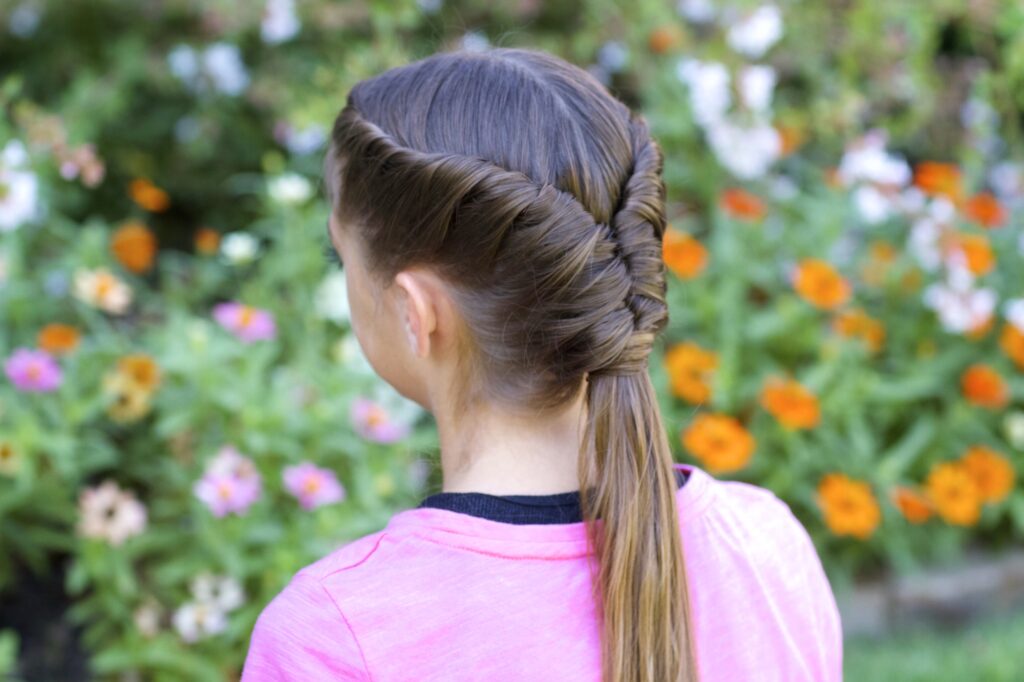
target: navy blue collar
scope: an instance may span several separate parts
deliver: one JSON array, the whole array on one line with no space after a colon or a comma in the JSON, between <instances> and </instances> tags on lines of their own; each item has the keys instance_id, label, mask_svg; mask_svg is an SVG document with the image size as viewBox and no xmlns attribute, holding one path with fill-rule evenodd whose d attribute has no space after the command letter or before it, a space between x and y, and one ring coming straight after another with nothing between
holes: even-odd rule
<instances>
[{"instance_id":1,"label":"navy blue collar","mask_svg":"<svg viewBox=\"0 0 1024 682\"><path fill-rule=\"evenodd\" d=\"M582 520L578 491L542 495L507 495L501 496L475 492L440 492L425 497L417 508L438 508L506 523L521 524L543 524L576 523ZM679 469L673 469L679 489L687 481L687 473Z\"/></svg>"}]
</instances>

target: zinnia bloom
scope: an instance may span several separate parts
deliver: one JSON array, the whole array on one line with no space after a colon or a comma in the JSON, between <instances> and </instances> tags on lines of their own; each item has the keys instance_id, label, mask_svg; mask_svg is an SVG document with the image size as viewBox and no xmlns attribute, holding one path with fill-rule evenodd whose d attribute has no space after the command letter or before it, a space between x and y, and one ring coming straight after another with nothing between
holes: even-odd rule
<instances>
[{"instance_id":1,"label":"zinnia bloom","mask_svg":"<svg viewBox=\"0 0 1024 682\"><path fill-rule=\"evenodd\" d=\"M298 465L285 468L283 474L285 489L299 500L301 506L306 509L311 509L345 499L346 491L333 472L327 469L320 468L309 462L303 462Z\"/></svg>"},{"instance_id":2,"label":"zinnia bloom","mask_svg":"<svg viewBox=\"0 0 1024 682\"><path fill-rule=\"evenodd\" d=\"M985 446L978 445L969 448L960 460L968 472L973 478L982 502L998 502L1006 498L1013 489L1015 478L1015 472L1012 464L1007 458L996 451Z\"/></svg>"},{"instance_id":3,"label":"zinnia bloom","mask_svg":"<svg viewBox=\"0 0 1024 682\"><path fill-rule=\"evenodd\" d=\"M196 251L204 255L211 255L216 253L220 246L220 233L213 229L208 227L200 227L194 234L194 246Z\"/></svg>"},{"instance_id":4,"label":"zinnia bloom","mask_svg":"<svg viewBox=\"0 0 1024 682\"><path fill-rule=\"evenodd\" d=\"M76 327L59 323L50 323L43 327L37 335L37 344L40 349L55 355L67 354L76 348L80 340L80 333Z\"/></svg>"},{"instance_id":5,"label":"zinnia bloom","mask_svg":"<svg viewBox=\"0 0 1024 682\"><path fill-rule=\"evenodd\" d=\"M669 348L664 357L664 365L669 376L671 391L675 396L694 404L706 402L711 398L713 370L717 367L718 357L716 353L704 349L692 342L677 343Z\"/></svg>"},{"instance_id":6,"label":"zinnia bloom","mask_svg":"<svg viewBox=\"0 0 1024 682\"><path fill-rule=\"evenodd\" d=\"M106 268L101 267L91 270L79 269L74 276L73 292L76 297L86 303L112 314L123 314L131 303L132 299L132 290Z\"/></svg>"},{"instance_id":7,"label":"zinnia bloom","mask_svg":"<svg viewBox=\"0 0 1024 682\"><path fill-rule=\"evenodd\" d=\"M141 273L151 269L157 250L157 243L156 238L152 231L139 221L130 221L125 223L113 233L110 244L110 248L113 255L126 269L134 273Z\"/></svg>"},{"instance_id":8,"label":"zinnia bloom","mask_svg":"<svg viewBox=\"0 0 1024 682\"><path fill-rule=\"evenodd\" d=\"M380 404L372 400L357 396L351 403L350 416L355 430L364 438L379 443L392 443L402 439L409 433L409 425L397 420Z\"/></svg>"},{"instance_id":9,"label":"zinnia bloom","mask_svg":"<svg viewBox=\"0 0 1024 682\"><path fill-rule=\"evenodd\" d=\"M20 453L15 447L12 442L5 440L0 440L0 474L11 476L15 475L20 468L22 460Z\"/></svg>"},{"instance_id":10,"label":"zinnia bloom","mask_svg":"<svg viewBox=\"0 0 1024 682\"><path fill-rule=\"evenodd\" d=\"M963 209L965 215L987 229L997 228L1005 224L1007 217L1007 212L1000 202L990 193L983 192L974 195L965 202Z\"/></svg>"},{"instance_id":11,"label":"zinnia bloom","mask_svg":"<svg viewBox=\"0 0 1024 682\"><path fill-rule=\"evenodd\" d=\"M926 495L912 488L904 486L895 486L892 491L892 501L901 514L910 522L916 524L925 523L932 515L932 506Z\"/></svg>"},{"instance_id":12,"label":"zinnia bloom","mask_svg":"<svg viewBox=\"0 0 1024 682\"><path fill-rule=\"evenodd\" d=\"M755 449L755 440L748 430L734 417L729 415L702 413L695 418L682 434L682 445L712 473L725 473L739 470L747 465Z\"/></svg>"},{"instance_id":13,"label":"zinnia bloom","mask_svg":"<svg viewBox=\"0 0 1024 682\"><path fill-rule=\"evenodd\" d=\"M147 391L154 391L161 382L161 370L153 358L145 354L130 354L122 357L118 360L116 368L140 388Z\"/></svg>"},{"instance_id":14,"label":"zinnia bloom","mask_svg":"<svg viewBox=\"0 0 1024 682\"><path fill-rule=\"evenodd\" d=\"M262 491L262 479L251 459L244 456L232 445L224 445L208 463L203 476L193 487L194 494L219 518L231 513L242 515L260 498Z\"/></svg>"},{"instance_id":15,"label":"zinnia bloom","mask_svg":"<svg viewBox=\"0 0 1024 682\"><path fill-rule=\"evenodd\" d=\"M686 232L670 228L665 233L663 241L663 258L668 269L682 279L693 279L703 272L707 264L707 250L699 241Z\"/></svg>"},{"instance_id":16,"label":"zinnia bloom","mask_svg":"<svg viewBox=\"0 0 1024 682\"><path fill-rule=\"evenodd\" d=\"M120 545L128 538L142 533L147 524L147 514L146 509L131 492L122 490L114 481L107 479L100 486L83 489L79 498L79 522L76 530L82 537L102 539L115 546Z\"/></svg>"},{"instance_id":17,"label":"zinnia bloom","mask_svg":"<svg viewBox=\"0 0 1024 682\"><path fill-rule=\"evenodd\" d=\"M766 382L760 397L761 405L787 429L808 429L817 425L821 419L818 399L810 390L795 380L775 377Z\"/></svg>"},{"instance_id":18,"label":"zinnia bloom","mask_svg":"<svg viewBox=\"0 0 1024 682\"><path fill-rule=\"evenodd\" d=\"M831 473L825 475L819 482L817 493L817 502L823 512L826 525L836 535L848 535L864 540L871 536L881 521L881 510L869 485L865 482L853 479L841 473Z\"/></svg>"},{"instance_id":19,"label":"zinnia bloom","mask_svg":"<svg viewBox=\"0 0 1024 682\"><path fill-rule=\"evenodd\" d=\"M63 376L60 367L51 355L45 351L26 348L18 348L5 360L5 371L8 377L18 390L29 392L48 392L56 390L62 383Z\"/></svg>"},{"instance_id":20,"label":"zinnia bloom","mask_svg":"<svg viewBox=\"0 0 1024 682\"><path fill-rule=\"evenodd\" d=\"M847 302L851 295L851 288L849 284L835 269L830 263L819 259L809 258L800 262L796 271L793 284L798 294L814 306L825 309L834 309Z\"/></svg>"},{"instance_id":21,"label":"zinnia bloom","mask_svg":"<svg viewBox=\"0 0 1024 682\"><path fill-rule=\"evenodd\" d=\"M274 338L276 334L275 320L269 311L253 307L237 302L224 302L214 306L213 317L221 326L235 334L237 338L246 343Z\"/></svg>"},{"instance_id":22,"label":"zinnia bloom","mask_svg":"<svg viewBox=\"0 0 1024 682\"><path fill-rule=\"evenodd\" d=\"M720 194L719 204L730 217L746 221L755 222L762 220L767 214L766 204L758 196L739 188L727 188Z\"/></svg>"},{"instance_id":23,"label":"zinnia bloom","mask_svg":"<svg viewBox=\"0 0 1024 682\"><path fill-rule=\"evenodd\" d=\"M130 195L133 201L142 208L151 212L161 212L167 209L171 203L167 193L147 179L143 178L136 178L130 183L129 190Z\"/></svg>"},{"instance_id":24,"label":"zinnia bloom","mask_svg":"<svg viewBox=\"0 0 1024 682\"><path fill-rule=\"evenodd\" d=\"M995 256L988 239L984 235L959 234L951 239L952 257L960 257L970 273L976 276L982 276L992 271L996 266Z\"/></svg>"},{"instance_id":25,"label":"zinnia bloom","mask_svg":"<svg viewBox=\"0 0 1024 682\"><path fill-rule=\"evenodd\" d=\"M946 462L935 465L926 480L927 494L937 512L947 523L966 526L975 524L980 516L981 498L973 477L962 463L954 462Z\"/></svg>"},{"instance_id":26,"label":"zinnia bloom","mask_svg":"<svg viewBox=\"0 0 1024 682\"><path fill-rule=\"evenodd\" d=\"M876 353L882 348L886 335L886 330L882 323L869 315L861 308L853 308L853 309L841 311L833 322L833 330L843 337L859 339L872 353Z\"/></svg>"},{"instance_id":27,"label":"zinnia bloom","mask_svg":"<svg viewBox=\"0 0 1024 682\"><path fill-rule=\"evenodd\" d=\"M992 409L1003 408L1009 401L1009 390L1003 378L991 367L982 363L976 363L968 368L961 377L961 384L964 397L973 404Z\"/></svg>"},{"instance_id":28,"label":"zinnia bloom","mask_svg":"<svg viewBox=\"0 0 1024 682\"><path fill-rule=\"evenodd\" d=\"M1013 324L1007 322L1003 327L1002 331L1000 335L999 344L1004 353L1022 370L1024 370L1024 333Z\"/></svg>"},{"instance_id":29,"label":"zinnia bloom","mask_svg":"<svg viewBox=\"0 0 1024 682\"><path fill-rule=\"evenodd\" d=\"M917 164L914 170L914 184L927 194L946 197L956 203L962 198L961 172L955 164L928 161Z\"/></svg>"}]
</instances>

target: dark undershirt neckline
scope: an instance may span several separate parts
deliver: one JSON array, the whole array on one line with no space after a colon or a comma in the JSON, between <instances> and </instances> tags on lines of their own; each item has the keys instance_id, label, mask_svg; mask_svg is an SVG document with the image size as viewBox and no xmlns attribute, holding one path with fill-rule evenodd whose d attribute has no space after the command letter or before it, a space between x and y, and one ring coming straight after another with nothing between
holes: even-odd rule
<instances>
[{"instance_id":1,"label":"dark undershirt neckline","mask_svg":"<svg viewBox=\"0 0 1024 682\"><path fill-rule=\"evenodd\" d=\"M416 508L438 508L499 522L518 524L553 524L576 523L582 521L579 499L579 491L539 495L495 495L477 492L438 492L425 497ZM688 477L688 473L680 469L673 469L678 489L684 485Z\"/></svg>"}]
</instances>

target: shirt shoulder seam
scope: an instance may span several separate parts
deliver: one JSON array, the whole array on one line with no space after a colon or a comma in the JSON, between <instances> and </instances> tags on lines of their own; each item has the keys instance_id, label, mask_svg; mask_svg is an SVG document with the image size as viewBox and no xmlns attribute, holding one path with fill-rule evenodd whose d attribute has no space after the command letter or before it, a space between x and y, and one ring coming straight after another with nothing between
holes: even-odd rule
<instances>
[{"instance_id":1,"label":"shirt shoulder seam","mask_svg":"<svg viewBox=\"0 0 1024 682\"><path fill-rule=\"evenodd\" d=\"M334 607L349 633L359 653L363 669L366 673L368 682L372 682L373 676L370 671L367 659L364 651L350 623L337 601L323 583L321 578L309 575L303 576L315 582L319 588L323 591Z\"/></svg>"}]
</instances>

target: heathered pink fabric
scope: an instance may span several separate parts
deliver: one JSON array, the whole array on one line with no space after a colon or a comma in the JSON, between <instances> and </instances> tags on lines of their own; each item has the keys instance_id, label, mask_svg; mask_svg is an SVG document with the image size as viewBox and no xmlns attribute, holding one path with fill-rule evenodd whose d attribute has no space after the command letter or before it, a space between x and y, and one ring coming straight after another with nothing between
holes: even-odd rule
<instances>
[{"instance_id":1,"label":"heathered pink fabric","mask_svg":"<svg viewBox=\"0 0 1024 682\"><path fill-rule=\"evenodd\" d=\"M591 598L584 523L513 525L442 509L416 508L396 513L384 529L358 539L298 571L287 586L264 608L255 624L241 682L347 680L400 681L600 681L598 619ZM784 503L767 490L744 483L720 481L695 466L675 464L691 474L677 494L691 598L700 679L713 682L830 681L842 679L842 640L840 620L830 585L806 531Z\"/></svg>"}]
</instances>

